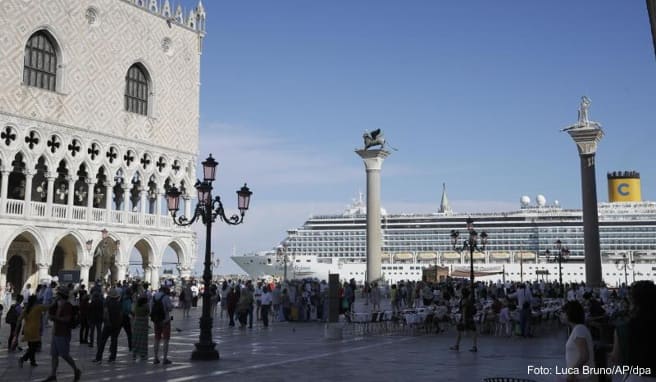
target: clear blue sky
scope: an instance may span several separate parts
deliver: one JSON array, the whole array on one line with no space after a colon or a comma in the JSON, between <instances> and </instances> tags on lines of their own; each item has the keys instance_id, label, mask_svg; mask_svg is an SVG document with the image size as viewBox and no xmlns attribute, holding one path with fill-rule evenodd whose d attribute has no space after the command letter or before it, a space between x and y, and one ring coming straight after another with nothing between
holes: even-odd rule
<instances>
[{"instance_id":1,"label":"clear blue sky","mask_svg":"<svg viewBox=\"0 0 656 382\"><path fill-rule=\"evenodd\" d=\"M201 160L211 151L220 163L217 188L229 210L236 206L235 190L246 180L255 193L245 224L237 227L215 226L213 248L222 259L220 274L239 270L228 258L235 247L237 253L270 249L283 239L287 229L299 227L311 213L338 213L365 185L364 166L353 150L362 144L362 131L382 128L390 145L399 148L385 162L382 173L382 205L390 212L430 212L438 209L442 181L446 183L453 208L458 212L517 209L520 195L545 194L549 203L556 199L566 208L581 208L579 160L574 142L559 130L576 121L580 96L587 95L592 101L590 118L601 123L606 134L597 153L597 199L607 201L606 171L635 170L641 172L643 199L655 200L656 176L652 146L656 139L656 66L645 1L518 1L341 0L325 1L287 0L205 1L208 18L201 70ZM205 237L199 234L201 256Z\"/></svg>"}]
</instances>

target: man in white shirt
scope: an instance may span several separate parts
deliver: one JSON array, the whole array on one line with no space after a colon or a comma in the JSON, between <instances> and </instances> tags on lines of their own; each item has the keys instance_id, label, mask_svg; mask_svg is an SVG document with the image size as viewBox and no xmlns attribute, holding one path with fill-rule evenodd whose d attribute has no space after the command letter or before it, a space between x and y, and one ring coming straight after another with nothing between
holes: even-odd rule
<instances>
[{"instance_id":1,"label":"man in white shirt","mask_svg":"<svg viewBox=\"0 0 656 382\"><path fill-rule=\"evenodd\" d=\"M531 302L533 298L530 288L524 284L521 284L516 292L508 296L511 298L517 298L518 304L518 309L520 309L520 321L521 335L525 337L529 335L529 330L528 326L531 313Z\"/></svg>"},{"instance_id":2,"label":"man in white shirt","mask_svg":"<svg viewBox=\"0 0 656 382\"><path fill-rule=\"evenodd\" d=\"M269 291L269 287L265 285L261 291L262 294L260 298L261 319L262 319L264 327L268 327L269 319L269 310L271 306L272 302L272 295Z\"/></svg>"},{"instance_id":3,"label":"man in white shirt","mask_svg":"<svg viewBox=\"0 0 656 382\"><path fill-rule=\"evenodd\" d=\"M23 297L23 302L24 300L26 304L31 293L31 284L28 283L21 293Z\"/></svg>"}]
</instances>

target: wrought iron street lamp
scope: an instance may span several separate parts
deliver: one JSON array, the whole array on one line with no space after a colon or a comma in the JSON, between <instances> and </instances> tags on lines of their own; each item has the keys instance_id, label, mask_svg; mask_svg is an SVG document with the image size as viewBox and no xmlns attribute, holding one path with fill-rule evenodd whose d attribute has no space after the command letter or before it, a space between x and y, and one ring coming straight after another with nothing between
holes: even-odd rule
<instances>
[{"instance_id":1,"label":"wrought iron street lamp","mask_svg":"<svg viewBox=\"0 0 656 382\"><path fill-rule=\"evenodd\" d=\"M487 243L488 235L486 232L481 232L480 237L482 243L479 247L478 242L479 235L473 228L474 221L471 217L466 219L467 229L469 233L469 238L464 240L461 248L457 248L459 233L457 230L451 230L450 236L453 249L460 253L464 250L469 249L470 255L470 275L471 293L472 305L475 301L474 282L474 266L473 255L475 251L484 252Z\"/></svg>"},{"instance_id":2,"label":"wrought iron street lamp","mask_svg":"<svg viewBox=\"0 0 656 382\"><path fill-rule=\"evenodd\" d=\"M562 275L562 262L564 261L566 262L568 258L570 253L569 249L565 247L559 238L555 243L556 249L557 251L555 255L558 263L559 275L559 283L562 290L563 297L565 297L566 290L563 284ZM549 260L550 252L549 250L546 251L548 262Z\"/></svg>"},{"instance_id":3,"label":"wrought iron street lamp","mask_svg":"<svg viewBox=\"0 0 656 382\"><path fill-rule=\"evenodd\" d=\"M622 259L615 262L616 266L618 270L621 270L623 266L625 281L625 285L628 286L628 277L627 268L631 269L632 273L632 282L635 282L635 260L628 261L630 260L627 257L626 253L622 253Z\"/></svg>"},{"instance_id":4,"label":"wrought iron street lamp","mask_svg":"<svg viewBox=\"0 0 656 382\"><path fill-rule=\"evenodd\" d=\"M243 222L245 213L248 209L252 193L246 184L237 192L239 215L235 214L229 217L226 216L223 205L219 196L212 197L212 184L215 179L217 163L210 154L208 158L202 162L203 168L203 181L197 180L195 187L198 193L198 202L192 217L176 216L179 206L181 192L174 186L169 188L166 193L167 201L167 206L175 224L182 226L188 226L199 220L206 226L206 237L205 254L203 278L205 286L203 294L203 308L200 323L200 331L199 342L195 344L195 349L192 353L192 360L219 360L219 353L212 339L212 325L213 321L211 313L210 290L209 286L212 280L211 228L217 217L226 224L237 225Z\"/></svg>"}]
</instances>

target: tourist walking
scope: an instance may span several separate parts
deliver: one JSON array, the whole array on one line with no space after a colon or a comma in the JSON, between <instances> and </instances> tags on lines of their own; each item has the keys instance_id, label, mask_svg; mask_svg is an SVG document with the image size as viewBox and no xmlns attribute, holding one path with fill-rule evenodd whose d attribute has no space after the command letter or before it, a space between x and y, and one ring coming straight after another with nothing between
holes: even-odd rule
<instances>
[{"instance_id":1,"label":"tourist walking","mask_svg":"<svg viewBox=\"0 0 656 382\"><path fill-rule=\"evenodd\" d=\"M92 289L92 292L87 314L87 319L89 327L89 335L88 339L89 343L89 347L93 347L94 341L97 338L96 344L100 344L101 340L102 325L103 319L104 304L101 292L96 289Z\"/></svg>"},{"instance_id":2,"label":"tourist walking","mask_svg":"<svg viewBox=\"0 0 656 382\"><path fill-rule=\"evenodd\" d=\"M227 314L227 298L229 291L228 285L227 281L224 280L221 287L220 294L220 318L224 318L224 314Z\"/></svg>"},{"instance_id":3,"label":"tourist walking","mask_svg":"<svg viewBox=\"0 0 656 382\"><path fill-rule=\"evenodd\" d=\"M267 285L262 286L261 306L260 304L261 313L260 311L262 321L264 327L268 327L269 321L269 314L272 303L272 296Z\"/></svg>"},{"instance_id":4,"label":"tourist walking","mask_svg":"<svg viewBox=\"0 0 656 382\"><path fill-rule=\"evenodd\" d=\"M71 327L71 322L73 314L73 307L69 300L69 291L68 287L62 285L57 288L56 301L49 309L49 317L54 327L51 345L51 374L42 382L57 381L56 375L60 356L68 363L74 371L74 381L79 381L81 374L81 370L77 368L74 360L70 355Z\"/></svg>"},{"instance_id":5,"label":"tourist walking","mask_svg":"<svg viewBox=\"0 0 656 382\"><path fill-rule=\"evenodd\" d=\"M472 339L473 345L470 349L471 352L477 352L477 332L474 319L475 309L473 302L470 297L470 293L468 289L462 289L462 296L460 302L460 320L457 326L457 333L456 344L450 348L451 350L458 351L463 332L468 331L472 331Z\"/></svg>"},{"instance_id":6,"label":"tourist walking","mask_svg":"<svg viewBox=\"0 0 656 382\"><path fill-rule=\"evenodd\" d=\"M379 312L381 308L380 304L381 302L381 292L379 287L377 283L373 282L372 284L370 296L371 296L372 307L372 311L375 312Z\"/></svg>"},{"instance_id":7,"label":"tourist walking","mask_svg":"<svg viewBox=\"0 0 656 382\"><path fill-rule=\"evenodd\" d=\"M577 373L570 372L566 379L568 382L573 381L579 381L592 382L597 380L598 376L583 373L583 367L593 368L595 364L594 359L593 343L591 333L585 325L585 314L582 305L577 301L569 301L563 307L564 317L571 328L571 333L565 345L565 352L566 366L568 371L577 370Z\"/></svg>"},{"instance_id":8,"label":"tourist walking","mask_svg":"<svg viewBox=\"0 0 656 382\"><path fill-rule=\"evenodd\" d=\"M234 327L235 325L234 319L237 306L239 299L239 295L236 290L239 286L231 286L226 298L227 302L227 311L229 318L229 326Z\"/></svg>"},{"instance_id":9,"label":"tourist walking","mask_svg":"<svg viewBox=\"0 0 656 382\"><path fill-rule=\"evenodd\" d=\"M123 290L121 301L122 317L122 322L121 327L125 332L127 336L128 341L128 345L129 351L132 351L132 331L131 324L133 312L132 305L132 289L125 286Z\"/></svg>"},{"instance_id":10,"label":"tourist walking","mask_svg":"<svg viewBox=\"0 0 656 382\"><path fill-rule=\"evenodd\" d=\"M147 297L144 295L138 297L137 301L133 308L134 325L133 326L133 345L132 349L133 353L133 359L136 359L138 355L142 361L147 359L148 349L148 319L150 311L147 301Z\"/></svg>"},{"instance_id":11,"label":"tourist walking","mask_svg":"<svg viewBox=\"0 0 656 382\"><path fill-rule=\"evenodd\" d=\"M5 322L10 325L10 330L8 342L8 351L12 352L16 350L18 346L17 333L20 333L21 325L19 319L23 309L22 305L23 299L23 295L17 295L15 303L9 307L7 313L5 317Z\"/></svg>"},{"instance_id":12,"label":"tourist walking","mask_svg":"<svg viewBox=\"0 0 656 382\"><path fill-rule=\"evenodd\" d=\"M160 341L163 346L163 364L166 365L173 363L168 358L169 343L171 332L171 319L172 303L169 296L169 288L165 286L162 286L152 299L152 305L150 313L150 317L154 324L155 337L154 348L154 364L160 364L159 353Z\"/></svg>"},{"instance_id":13,"label":"tourist walking","mask_svg":"<svg viewBox=\"0 0 656 382\"><path fill-rule=\"evenodd\" d=\"M23 341L28 342L28 347L26 353L19 358L19 367L23 368L23 363L28 360L29 360L32 367L38 366L35 359L35 354L41 343L41 318L44 312L48 310L49 306L37 304L37 297L33 295L28 298L27 306L23 310L18 319L19 322L23 321ZM14 338L17 339L19 335L19 332L14 333Z\"/></svg>"},{"instance_id":14,"label":"tourist walking","mask_svg":"<svg viewBox=\"0 0 656 382\"><path fill-rule=\"evenodd\" d=\"M250 280L242 290L241 289L239 300L237 304L237 311L238 319L240 323L240 328L244 328L248 322L249 314L253 315L252 314L254 300L252 291L250 287ZM249 327L252 328L252 316L251 318L251 322Z\"/></svg>"},{"instance_id":15,"label":"tourist walking","mask_svg":"<svg viewBox=\"0 0 656 382\"><path fill-rule=\"evenodd\" d=\"M90 302L90 298L85 290L79 290L79 314L80 328L79 332L80 338L80 344L88 344L89 334L89 321L88 317Z\"/></svg>"},{"instance_id":16,"label":"tourist walking","mask_svg":"<svg viewBox=\"0 0 656 382\"><path fill-rule=\"evenodd\" d=\"M119 293L116 288L111 288L104 305L103 316L103 325L102 334L98 346L95 359L91 362L98 363L102 362L102 358L107 340L110 337L110 355L108 361L111 362L115 361L117 354L117 340L120 332L123 319L121 302Z\"/></svg>"},{"instance_id":17,"label":"tourist walking","mask_svg":"<svg viewBox=\"0 0 656 382\"><path fill-rule=\"evenodd\" d=\"M186 283L182 288L180 292L179 303L183 311L183 318L189 317L192 303L192 293L191 288L189 283Z\"/></svg>"},{"instance_id":18,"label":"tourist walking","mask_svg":"<svg viewBox=\"0 0 656 382\"><path fill-rule=\"evenodd\" d=\"M7 282L3 293L4 293L2 297L5 310L7 310L10 306L13 300L13 296L14 292L13 286L11 282Z\"/></svg>"}]
</instances>

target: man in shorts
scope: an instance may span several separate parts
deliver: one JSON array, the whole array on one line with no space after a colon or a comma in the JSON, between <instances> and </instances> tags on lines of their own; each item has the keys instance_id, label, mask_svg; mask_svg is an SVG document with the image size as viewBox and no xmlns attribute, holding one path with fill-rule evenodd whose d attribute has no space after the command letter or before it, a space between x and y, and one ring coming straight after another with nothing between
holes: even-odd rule
<instances>
[{"instance_id":1,"label":"man in shorts","mask_svg":"<svg viewBox=\"0 0 656 382\"><path fill-rule=\"evenodd\" d=\"M461 317L460 321L457 325L457 330L458 332L455 345L450 348L451 350L458 351L461 338L464 331L472 331L472 337L473 345L470 349L471 352L477 352L477 332L474 319L475 309L473 302L470 297L470 293L468 289L462 289L462 296L460 304L460 309Z\"/></svg>"},{"instance_id":2,"label":"man in shorts","mask_svg":"<svg viewBox=\"0 0 656 382\"><path fill-rule=\"evenodd\" d=\"M74 360L70 355L71 327L71 322L73 315L73 307L69 300L69 289L63 285L58 287L54 303L49 310L49 318L54 322L54 327L51 348L51 373L49 377L44 380L44 382L52 381L56 381L56 375L59 357L63 358L74 370L74 381L79 381L82 372L77 367Z\"/></svg>"},{"instance_id":3,"label":"man in shorts","mask_svg":"<svg viewBox=\"0 0 656 382\"><path fill-rule=\"evenodd\" d=\"M153 306L160 301L162 302L164 313L163 320L153 321L154 325L155 338L154 345L154 364L160 364L159 353L159 348L160 342L163 342L163 364L166 365L173 363L168 358L168 352L171 329L171 314L173 306L169 296L169 288L163 285L153 297L152 302ZM151 312L154 310L151 306Z\"/></svg>"}]
</instances>

